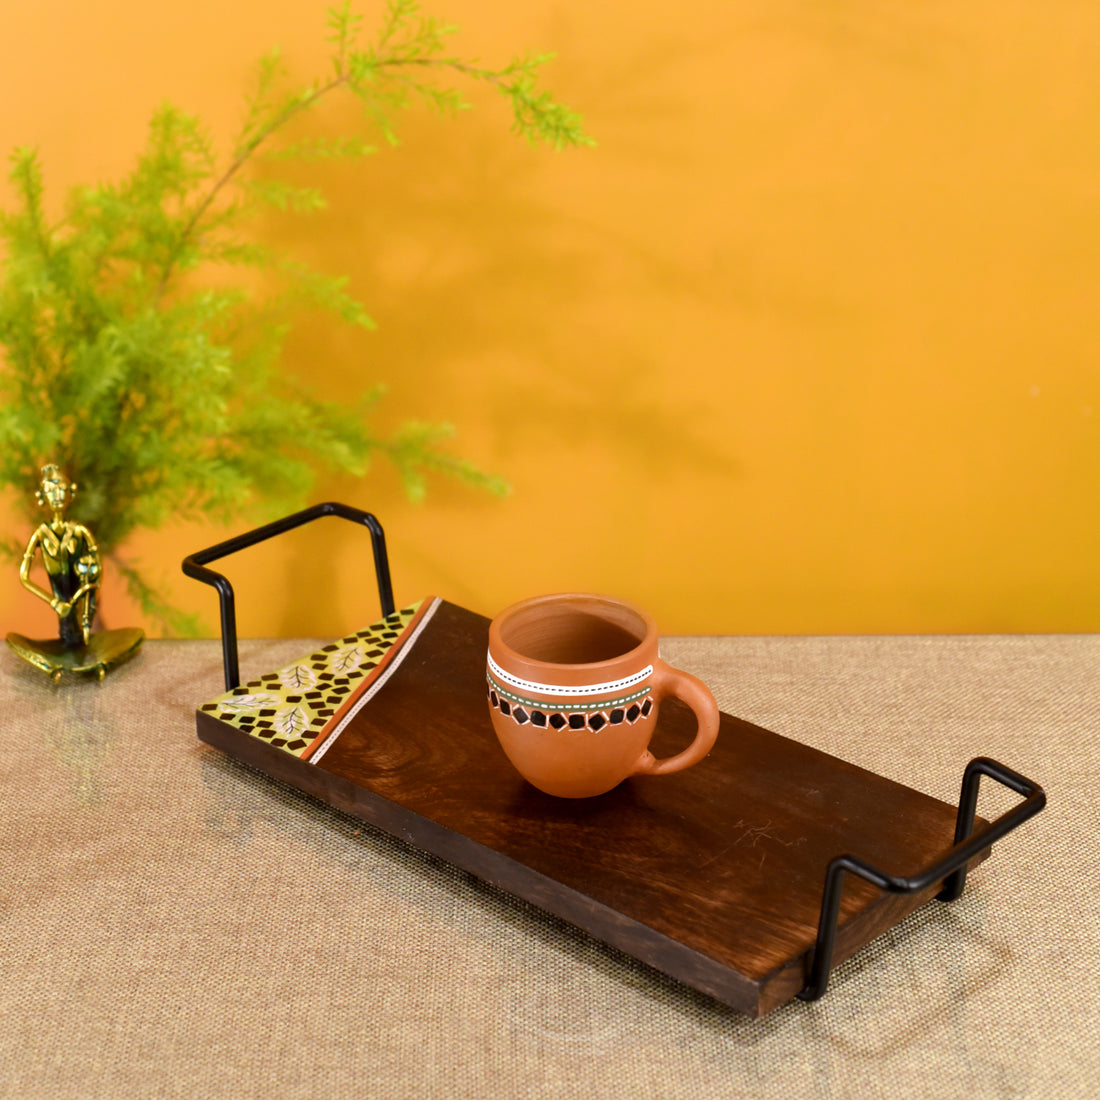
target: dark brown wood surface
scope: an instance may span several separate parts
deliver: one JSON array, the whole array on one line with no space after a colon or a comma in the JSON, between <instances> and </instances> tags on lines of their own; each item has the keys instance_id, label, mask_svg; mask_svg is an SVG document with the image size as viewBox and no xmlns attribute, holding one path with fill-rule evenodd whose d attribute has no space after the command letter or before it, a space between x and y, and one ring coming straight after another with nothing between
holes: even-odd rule
<instances>
[{"instance_id":1,"label":"dark brown wood surface","mask_svg":"<svg viewBox=\"0 0 1100 1100\"><path fill-rule=\"evenodd\" d=\"M314 766L199 711L199 738L264 771L577 925L595 937L749 1015L758 1016L793 998L804 985L816 933L825 869L837 854L854 854L890 873L912 875L938 861L952 846L956 808L759 727L724 714L717 743L705 762L667 777L636 777L598 799L562 800L538 792L514 771L497 745L489 720L484 675L488 619L444 602L399 669ZM908 897L882 894L867 883L848 878L835 960L839 963L937 892ZM656 750L666 756L692 738L694 718L676 701L663 703Z\"/></svg>"}]
</instances>

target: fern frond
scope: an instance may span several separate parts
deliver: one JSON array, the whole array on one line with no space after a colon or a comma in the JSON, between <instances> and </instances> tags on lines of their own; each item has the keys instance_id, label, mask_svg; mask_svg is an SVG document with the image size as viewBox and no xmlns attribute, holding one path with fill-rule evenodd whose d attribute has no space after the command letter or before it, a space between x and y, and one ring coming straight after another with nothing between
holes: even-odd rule
<instances>
[{"instance_id":1,"label":"fern frond","mask_svg":"<svg viewBox=\"0 0 1100 1100\"><path fill-rule=\"evenodd\" d=\"M358 160L374 153L378 138L396 144L396 117L417 100L450 114L466 107L460 84L484 80L510 101L516 132L558 148L589 143L576 114L563 107L537 84L546 55L521 58L496 71L448 52L455 27L423 13L417 0L390 0L377 33L368 41L359 14L344 0L328 11L329 71L296 83L277 48L261 56L245 94L240 127L226 154L220 154L203 120L166 102L155 110L131 172L116 181L70 189L60 221L49 223L42 168L33 148L16 148L9 163L14 206L0 215L0 485L17 489L31 523L38 520L32 493L42 463L57 461L81 487L77 517L94 531L102 551L110 556L135 530L193 518L236 521L256 504L271 510L300 505L320 468L362 475L377 456L395 465L411 497L423 496L430 476L440 474L497 494L507 486L448 450L452 428L413 421L386 437L369 426L381 386L356 403L323 402L280 370L281 352L298 310L320 308L344 323L369 330L375 324L343 279L319 272L262 241L257 230L270 207L301 215L323 208L323 193L278 171L287 161ZM353 133L331 137L303 134L300 125L321 103L340 94L358 98L363 120ZM139 567L120 560L117 565L145 612L174 632L191 628L157 594Z\"/></svg>"},{"instance_id":2,"label":"fern frond","mask_svg":"<svg viewBox=\"0 0 1100 1100\"><path fill-rule=\"evenodd\" d=\"M327 22L331 32L326 39L332 44L334 52L333 63L336 72L342 71L345 60L357 40L362 22L362 15L352 11L349 0L345 0L340 6L328 9Z\"/></svg>"}]
</instances>

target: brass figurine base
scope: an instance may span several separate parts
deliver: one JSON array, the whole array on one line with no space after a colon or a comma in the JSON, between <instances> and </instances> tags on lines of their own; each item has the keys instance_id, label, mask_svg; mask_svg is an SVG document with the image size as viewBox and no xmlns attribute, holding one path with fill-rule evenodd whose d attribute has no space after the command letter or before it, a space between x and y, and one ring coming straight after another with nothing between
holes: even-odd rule
<instances>
[{"instance_id":1,"label":"brass figurine base","mask_svg":"<svg viewBox=\"0 0 1100 1100\"><path fill-rule=\"evenodd\" d=\"M56 684L64 674L93 674L101 681L109 669L132 656L144 641L144 631L138 628L122 628L91 634L87 644L69 648L59 639L30 639L18 633L7 633L6 640L8 646L19 656L37 668L47 673Z\"/></svg>"}]
</instances>

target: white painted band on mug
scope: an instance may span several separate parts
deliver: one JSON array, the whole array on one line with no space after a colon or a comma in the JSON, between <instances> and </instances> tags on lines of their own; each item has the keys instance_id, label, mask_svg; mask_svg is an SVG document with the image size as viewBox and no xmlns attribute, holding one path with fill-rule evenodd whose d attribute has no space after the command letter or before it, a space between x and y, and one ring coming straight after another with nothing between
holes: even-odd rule
<instances>
[{"instance_id":1,"label":"white painted band on mug","mask_svg":"<svg viewBox=\"0 0 1100 1100\"><path fill-rule=\"evenodd\" d=\"M624 691L641 683L653 674L653 665L648 665L637 673L619 680L591 685L552 685L528 681L512 675L499 667L490 654L488 658L488 664L493 673L505 683L513 687L538 694L554 696L585 696L601 694L613 694Z\"/></svg>"}]
</instances>

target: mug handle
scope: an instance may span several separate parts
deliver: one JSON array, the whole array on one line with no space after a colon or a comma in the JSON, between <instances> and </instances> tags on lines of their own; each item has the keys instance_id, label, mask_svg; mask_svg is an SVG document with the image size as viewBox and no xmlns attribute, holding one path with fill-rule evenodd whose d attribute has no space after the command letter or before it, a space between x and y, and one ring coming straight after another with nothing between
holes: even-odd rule
<instances>
[{"instance_id":1,"label":"mug handle","mask_svg":"<svg viewBox=\"0 0 1100 1100\"><path fill-rule=\"evenodd\" d=\"M689 706L696 715L698 726L695 738L689 746L677 754L659 761L646 749L630 774L637 775L667 775L692 766L702 760L714 745L719 730L720 714L717 703L709 689L695 676L670 666L658 657L653 662L653 694L655 703L668 696L678 698Z\"/></svg>"}]
</instances>

